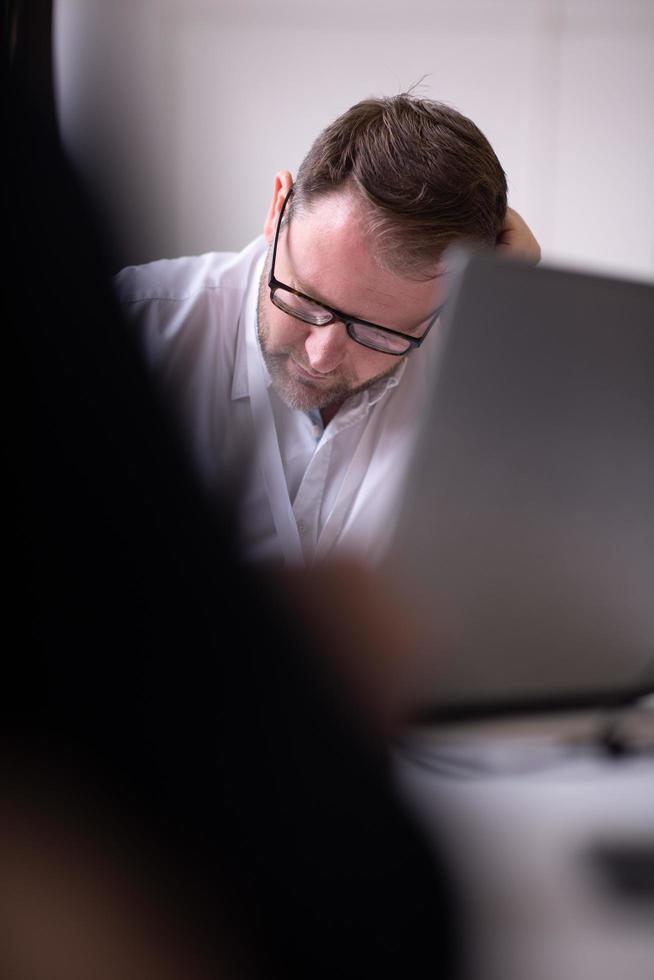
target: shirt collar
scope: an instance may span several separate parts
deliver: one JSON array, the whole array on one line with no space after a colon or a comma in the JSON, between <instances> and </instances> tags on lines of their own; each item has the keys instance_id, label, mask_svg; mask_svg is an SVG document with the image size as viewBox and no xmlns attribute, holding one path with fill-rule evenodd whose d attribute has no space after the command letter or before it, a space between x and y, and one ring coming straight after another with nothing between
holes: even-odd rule
<instances>
[{"instance_id":1,"label":"shirt collar","mask_svg":"<svg viewBox=\"0 0 654 980\"><path fill-rule=\"evenodd\" d=\"M391 375L385 377L379 380L367 389L370 399L370 405L375 404L388 391L396 387L399 383L406 369L407 361L407 357L403 357L400 362Z\"/></svg>"},{"instance_id":2,"label":"shirt collar","mask_svg":"<svg viewBox=\"0 0 654 980\"><path fill-rule=\"evenodd\" d=\"M231 393L232 400L236 400L250 395L247 366L248 348L255 346L262 361L262 366L269 387L270 378L262 358L259 345L257 331L257 311L260 282L266 257L265 248L263 252L255 262L253 266L242 306L237 334L236 348L233 379ZM256 343L248 345L248 339L255 339ZM265 245L263 236L260 241Z\"/></svg>"},{"instance_id":3,"label":"shirt collar","mask_svg":"<svg viewBox=\"0 0 654 980\"><path fill-rule=\"evenodd\" d=\"M381 378L357 394L351 396L346 400L334 419L335 428L339 431L365 416L384 396L398 385L406 369L408 357L404 357L391 375Z\"/></svg>"}]
</instances>

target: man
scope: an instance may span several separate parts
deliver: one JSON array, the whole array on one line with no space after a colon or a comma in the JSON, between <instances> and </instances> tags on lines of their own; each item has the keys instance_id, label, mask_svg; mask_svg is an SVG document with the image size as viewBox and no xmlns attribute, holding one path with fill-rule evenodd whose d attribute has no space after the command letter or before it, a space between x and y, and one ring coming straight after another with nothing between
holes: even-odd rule
<instances>
[{"instance_id":1,"label":"man","mask_svg":"<svg viewBox=\"0 0 654 980\"><path fill-rule=\"evenodd\" d=\"M295 184L289 171L277 173L263 235L239 255L211 254L126 269L118 277L119 295L129 316L138 322L150 360L180 412L193 456L210 491L221 486L236 467L244 446L255 448L242 496L243 551L248 557L308 564L345 550L373 560L382 553L392 505L398 492L410 435L424 395L428 351L436 344L438 315L445 298L441 261L444 250L455 241L498 245L539 258L537 244L520 218L506 208L506 177L488 141L472 122L448 106L404 94L391 98L366 100L349 109L318 137L299 169Z\"/></svg>"}]
</instances>

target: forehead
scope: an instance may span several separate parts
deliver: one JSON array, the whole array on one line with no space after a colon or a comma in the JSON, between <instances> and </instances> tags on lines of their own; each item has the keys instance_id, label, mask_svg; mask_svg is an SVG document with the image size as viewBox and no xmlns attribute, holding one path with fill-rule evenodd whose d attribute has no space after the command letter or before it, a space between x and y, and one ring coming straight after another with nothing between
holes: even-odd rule
<instances>
[{"instance_id":1,"label":"forehead","mask_svg":"<svg viewBox=\"0 0 654 980\"><path fill-rule=\"evenodd\" d=\"M382 265L377 257L375 235L370 229L369 213L365 205L353 191L339 190L323 196L295 211L283 230L285 258L280 257L293 276L295 287L334 307L369 320L400 328L417 324L442 302L444 281L437 268L433 278L421 281L399 276Z\"/></svg>"}]
</instances>

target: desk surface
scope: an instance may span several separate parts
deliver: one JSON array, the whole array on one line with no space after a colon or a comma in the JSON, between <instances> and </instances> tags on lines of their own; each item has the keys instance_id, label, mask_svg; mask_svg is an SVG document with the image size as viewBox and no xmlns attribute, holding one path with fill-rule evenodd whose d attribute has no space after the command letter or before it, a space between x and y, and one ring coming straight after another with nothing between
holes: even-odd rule
<instances>
[{"instance_id":1,"label":"desk surface","mask_svg":"<svg viewBox=\"0 0 654 980\"><path fill-rule=\"evenodd\" d=\"M654 710L625 716L624 737L635 751L620 756L617 740L612 755L597 745L598 717L589 713L409 733L393 753L396 782L402 796L428 834L447 848L465 903L469 980L653 980L654 974L654 896L651 863L654 859ZM638 873L615 876L616 855L621 867Z\"/></svg>"}]
</instances>

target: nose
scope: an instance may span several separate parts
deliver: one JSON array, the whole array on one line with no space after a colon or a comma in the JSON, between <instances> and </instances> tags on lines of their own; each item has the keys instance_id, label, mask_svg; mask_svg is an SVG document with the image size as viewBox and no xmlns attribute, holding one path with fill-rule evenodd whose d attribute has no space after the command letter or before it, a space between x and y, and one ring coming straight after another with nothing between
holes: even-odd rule
<instances>
[{"instance_id":1,"label":"nose","mask_svg":"<svg viewBox=\"0 0 654 980\"><path fill-rule=\"evenodd\" d=\"M312 370L318 373L327 374L336 369L342 363L347 350L349 339L345 326L342 322L337 321L325 326L311 328L305 341L305 350Z\"/></svg>"}]
</instances>

